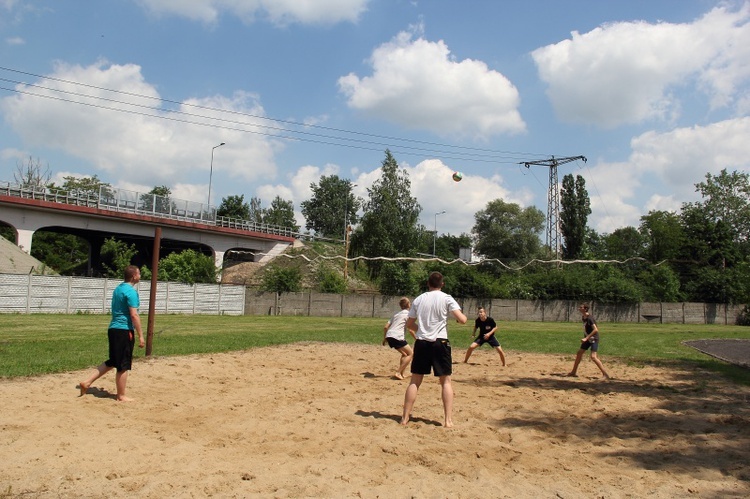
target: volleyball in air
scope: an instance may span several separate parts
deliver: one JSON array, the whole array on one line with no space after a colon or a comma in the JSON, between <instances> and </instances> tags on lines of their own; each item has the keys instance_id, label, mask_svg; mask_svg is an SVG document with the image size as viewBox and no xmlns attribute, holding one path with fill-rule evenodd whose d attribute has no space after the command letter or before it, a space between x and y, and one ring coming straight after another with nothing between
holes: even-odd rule
<instances>
[{"instance_id":1,"label":"volleyball in air","mask_svg":"<svg viewBox=\"0 0 750 499\"><path fill-rule=\"evenodd\" d=\"M452 177L455 182L460 182L462 179L463 178L463 174L461 172L457 171L455 171L454 173L453 171Z\"/></svg>"}]
</instances>

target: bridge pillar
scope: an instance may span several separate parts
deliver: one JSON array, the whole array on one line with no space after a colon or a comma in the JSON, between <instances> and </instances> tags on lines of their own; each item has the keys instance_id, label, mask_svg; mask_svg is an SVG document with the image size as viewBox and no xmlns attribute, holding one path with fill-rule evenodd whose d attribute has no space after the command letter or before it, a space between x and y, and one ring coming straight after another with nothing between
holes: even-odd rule
<instances>
[{"instance_id":1,"label":"bridge pillar","mask_svg":"<svg viewBox=\"0 0 750 499\"><path fill-rule=\"evenodd\" d=\"M17 234L16 239L16 245L23 251L28 254L31 254L31 250L32 240L35 230L23 229L16 229Z\"/></svg>"},{"instance_id":2,"label":"bridge pillar","mask_svg":"<svg viewBox=\"0 0 750 499\"><path fill-rule=\"evenodd\" d=\"M225 251L215 250L214 253L215 264L218 270L217 275L217 281L220 282L222 276L221 272L223 268L223 263L224 259Z\"/></svg>"}]
</instances>

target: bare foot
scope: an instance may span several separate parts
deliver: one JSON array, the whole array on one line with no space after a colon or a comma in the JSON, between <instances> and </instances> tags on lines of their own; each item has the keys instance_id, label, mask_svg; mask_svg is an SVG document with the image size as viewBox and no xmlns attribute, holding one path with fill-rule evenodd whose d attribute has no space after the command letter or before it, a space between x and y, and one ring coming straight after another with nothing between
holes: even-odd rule
<instances>
[{"instance_id":1,"label":"bare foot","mask_svg":"<svg viewBox=\"0 0 750 499\"><path fill-rule=\"evenodd\" d=\"M404 378L404 377L401 373L397 373L393 376L396 376L394 377L400 380L403 380Z\"/></svg>"},{"instance_id":2,"label":"bare foot","mask_svg":"<svg viewBox=\"0 0 750 499\"><path fill-rule=\"evenodd\" d=\"M408 424L409 420L409 416L404 416L406 417L402 417L402 418L400 421L400 425L405 426Z\"/></svg>"},{"instance_id":3,"label":"bare foot","mask_svg":"<svg viewBox=\"0 0 750 499\"><path fill-rule=\"evenodd\" d=\"M80 393L79 397L85 395L87 391L90 386L84 382L80 382L79 385Z\"/></svg>"},{"instance_id":4,"label":"bare foot","mask_svg":"<svg viewBox=\"0 0 750 499\"><path fill-rule=\"evenodd\" d=\"M571 372L566 375L568 377L578 377L576 373Z\"/></svg>"},{"instance_id":5,"label":"bare foot","mask_svg":"<svg viewBox=\"0 0 750 499\"><path fill-rule=\"evenodd\" d=\"M447 428L449 428L453 427L453 425L452 420L446 420L443 426Z\"/></svg>"},{"instance_id":6,"label":"bare foot","mask_svg":"<svg viewBox=\"0 0 750 499\"><path fill-rule=\"evenodd\" d=\"M116 400L119 402L131 402L135 400L131 398L126 396L118 396Z\"/></svg>"}]
</instances>

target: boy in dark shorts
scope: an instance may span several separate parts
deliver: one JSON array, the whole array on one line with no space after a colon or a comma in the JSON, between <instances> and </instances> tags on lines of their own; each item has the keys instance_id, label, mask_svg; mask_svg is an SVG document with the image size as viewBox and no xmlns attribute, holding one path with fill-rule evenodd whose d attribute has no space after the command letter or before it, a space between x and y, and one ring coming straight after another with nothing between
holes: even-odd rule
<instances>
[{"instance_id":1,"label":"boy in dark shorts","mask_svg":"<svg viewBox=\"0 0 750 499\"><path fill-rule=\"evenodd\" d=\"M96 369L88 379L79 383L80 396L85 395L92 383L112 369L116 369L116 385L117 393L116 400L120 402L128 402L133 400L126 396L126 387L128 374L132 366L132 357L134 346L134 330L138 333L140 349L145 346L145 342L138 312L139 302L139 296L134 287L140 280L140 271L137 266L131 265L124 270L124 281L113 292L111 307L112 318L108 330L109 358Z\"/></svg>"},{"instance_id":2,"label":"boy in dark shorts","mask_svg":"<svg viewBox=\"0 0 750 499\"><path fill-rule=\"evenodd\" d=\"M479 329L479 334L470 346L466 353L464 363L467 363L471 355L475 349L486 343L495 348L499 355L503 366L506 366L505 356L500 344L495 334L497 330L497 326L495 322L491 317L487 316L486 311L484 307L478 307L478 317L475 321L474 328L472 332L472 337Z\"/></svg>"},{"instance_id":3,"label":"boy in dark shorts","mask_svg":"<svg viewBox=\"0 0 750 499\"><path fill-rule=\"evenodd\" d=\"M460 306L452 296L442 292L443 276L438 272L432 272L428 279L428 291L417 297L409 311L406 328L417 330L411 369L412 376L405 395L401 425L407 425L424 375L432 373L439 378L444 411L444 427L453 427L452 418L453 388L451 384L452 364L451 347L448 339L447 320L452 315L459 324L466 324L467 318L462 312Z\"/></svg>"},{"instance_id":4,"label":"boy in dark shorts","mask_svg":"<svg viewBox=\"0 0 750 499\"><path fill-rule=\"evenodd\" d=\"M399 302L401 309L388 321L384 327L384 337L382 343L383 345L387 344L401 353L399 368L395 376L398 379L403 380L406 369L412 360L413 356L413 350L405 339L406 324L408 317L408 312L411 306L410 300L406 297L402 297ZM416 339L415 330L409 330L409 333Z\"/></svg>"},{"instance_id":5,"label":"boy in dark shorts","mask_svg":"<svg viewBox=\"0 0 750 499\"><path fill-rule=\"evenodd\" d=\"M591 349L590 359L595 363L602 373L605 379L610 379L610 377L604 368L597 355L599 342L599 331L594 319L589 313L589 305L584 303L579 306L579 310L582 315L582 320L584 328L584 334L581 340L581 346L577 353L573 368L568 375L573 377L577 376L577 370L584 354L586 350Z\"/></svg>"}]
</instances>

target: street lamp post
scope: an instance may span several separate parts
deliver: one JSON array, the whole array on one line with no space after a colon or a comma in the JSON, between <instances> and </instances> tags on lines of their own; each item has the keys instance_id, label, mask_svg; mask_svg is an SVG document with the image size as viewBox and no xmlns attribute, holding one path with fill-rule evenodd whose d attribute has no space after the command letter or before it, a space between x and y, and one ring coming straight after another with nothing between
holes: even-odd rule
<instances>
[{"instance_id":1,"label":"street lamp post","mask_svg":"<svg viewBox=\"0 0 750 499\"><path fill-rule=\"evenodd\" d=\"M215 149L224 145L225 145L225 142L221 142L219 145L215 146L212 148L210 168L210 172L208 192L208 199L207 204L209 211L210 209L211 190L212 182L212 175L213 165L214 151Z\"/></svg>"},{"instance_id":2,"label":"street lamp post","mask_svg":"<svg viewBox=\"0 0 750 499\"><path fill-rule=\"evenodd\" d=\"M435 213L435 223L434 227L433 244L433 256L436 256L436 245L437 225L437 216L443 214L447 213L444 209L443 211Z\"/></svg>"}]
</instances>

